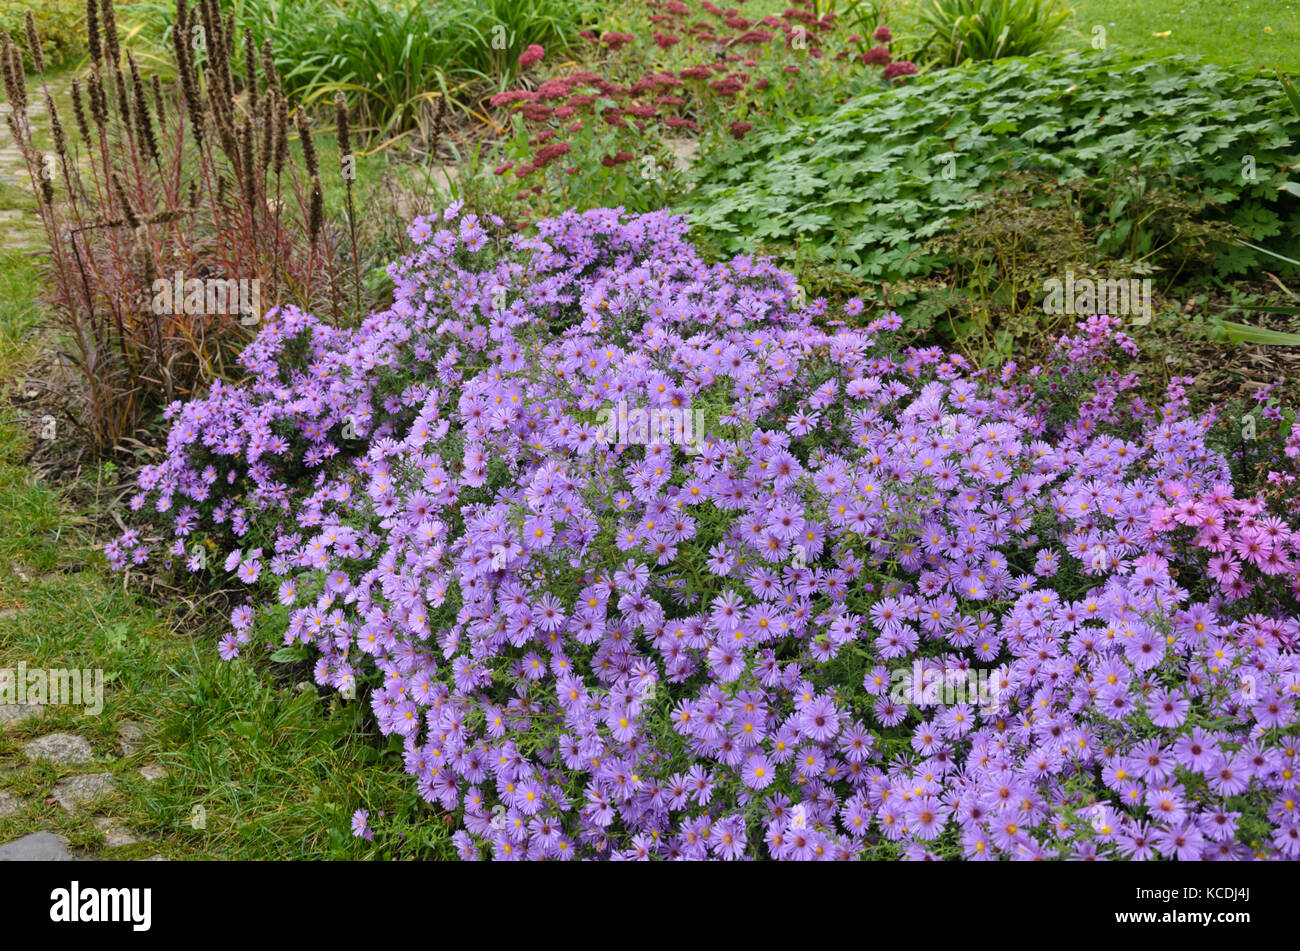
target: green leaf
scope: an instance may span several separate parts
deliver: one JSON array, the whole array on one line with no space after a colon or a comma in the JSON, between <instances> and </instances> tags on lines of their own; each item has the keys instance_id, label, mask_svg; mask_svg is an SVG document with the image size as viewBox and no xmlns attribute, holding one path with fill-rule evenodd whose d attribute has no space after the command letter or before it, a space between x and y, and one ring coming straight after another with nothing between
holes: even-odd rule
<instances>
[{"instance_id":1,"label":"green leaf","mask_svg":"<svg viewBox=\"0 0 1300 951\"><path fill-rule=\"evenodd\" d=\"M288 663L299 662L305 660L310 656L307 646L303 645L293 645L280 648L271 654L270 660L276 663Z\"/></svg>"},{"instance_id":2,"label":"green leaf","mask_svg":"<svg viewBox=\"0 0 1300 951\"><path fill-rule=\"evenodd\" d=\"M747 137L742 145L706 153L690 172L695 187L681 200L701 228L729 252L763 250L793 263L798 248L823 245L859 276L893 280L952 264L950 255L910 256L915 244L958 230L977 206L964 196L994 193L1010 171L1049 175L1079 194L1080 223L1102 238L1100 252L1150 256L1158 268L1185 251L1211 246L1219 276L1257 271L1272 246L1288 253L1280 240L1300 223L1292 201L1300 186L1276 188L1241 178L1240 158L1250 153L1263 168L1285 167L1300 130L1300 118L1278 113L1275 81L1227 71L1181 56L1153 62L1111 50L1038 55L925 72L899 87L866 86L852 99L830 112L811 111L792 101L779 126ZM1016 3L988 0L989 21L963 24L962 34L994 49ZM1211 234L1226 219L1244 230L1253 247ZM1171 199L1179 220L1154 212ZM956 158L952 167L935 159L950 154ZM1014 26L1006 43L1019 38Z\"/></svg>"},{"instance_id":3,"label":"green leaf","mask_svg":"<svg viewBox=\"0 0 1300 951\"><path fill-rule=\"evenodd\" d=\"M108 630L107 639L110 648L115 650L125 645L130 628L125 622L117 622Z\"/></svg>"},{"instance_id":4,"label":"green leaf","mask_svg":"<svg viewBox=\"0 0 1300 951\"><path fill-rule=\"evenodd\" d=\"M1284 91L1291 104L1292 108L1298 117L1300 117L1300 92L1297 92L1289 76L1281 75L1279 76Z\"/></svg>"},{"instance_id":5,"label":"green leaf","mask_svg":"<svg viewBox=\"0 0 1300 951\"><path fill-rule=\"evenodd\" d=\"M1232 322L1224 321L1223 326L1230 342L1241 344L1250 344L1292 346L1300 346L1300 334L1281 332Z\"/></svg>"},{"instance_id":6,"label":"green leaf","mask_svg":"<svg viewBox=\"0 0 1300 951\"><path fill-rule=\"evenodd\" d=\"M1269 249L1261 247L1245 241L1239 241L1237 244L1300 267L1300 261L1285 256Z\"/></svg>"}]
</instances>

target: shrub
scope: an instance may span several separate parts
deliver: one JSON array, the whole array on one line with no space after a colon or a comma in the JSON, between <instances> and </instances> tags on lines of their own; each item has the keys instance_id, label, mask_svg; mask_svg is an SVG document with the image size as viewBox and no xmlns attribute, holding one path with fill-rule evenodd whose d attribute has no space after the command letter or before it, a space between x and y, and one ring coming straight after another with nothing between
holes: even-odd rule
<instances>
[{"instance_id":1,"label":"shrub","mask_svg":"<svg viewBox=\"0 0 1300 951\"><path fill-rule=\"evenodd\" d=\"M1213 249L1235 230L1231 224L1205 222L1194 199L1159 177L1115 186L1129 191L1151 221L1145 227L1127 232L1126 240L1141 241L1143 248L1115 247L1116 223L1128 223L1129 217L1120 212L1088 229L1079 208L1086 205L1097 183L1077 181L1065 185L1046 173L1010 172L991 193L981 193L975 207L953 224L952 230L928 241L923 248L948 263L944 271L921 285L916 306L909 307L909 325L935 330L936 341L953 342L966 355L980 364L999 365L1014 356L1031 354L1040 359L1077 318L1068 313L1049 314L1044 291L1051 281L1076 272L1081 276L1109 275L1122 280L1146 277L1159 289L1174 279L1203 273L1213 265ZM1169 260L1173 276L1157 274L1149 258ZM1148 321L1153 315L1142 308L1152 301L1122 303ZM935 317L934 324L926 323L927 310Z\"/></svg>"},{"instance_id":2,"label":"shrub","mask_svg":"<svg viewBox=\"0 0 1300 951\"><path fill-rule=\"evenodd\" d=\"M1169 218L1154 214L1146 195L1173 188L1199 209L1198 221L1227 221L1260 245L1270 245L1300 222L1300 210L1280 200L1276 180L1292 160L1291 143L1300 125L1286 110L1274 84L1180 57L1153 61L1125 60L1106 50L1057 56L1041 56L932 72L898 88L865 92L833 113L754 134L696 165L697 185L682 202L704 237L731 253L763 247L790 260L801 246L816 260L850 270L860 276L889 279L926 274L947 261L922 249L925 240L948 231L972 208L979 193L994 191L1007 171L1040 171L1079 189L1083 223L1106 239L1105 253L1176 266L1180 256L1200 252L1198 235L1192 247L1163 230ZM1266 260L1249 248L1225 242L1214 247L1216 270L1225 276L1246 271Z\"/></svg>"},{"instance_id":3,"label":"shrub","mask_svg":"<svg viewBox=\"0 0 1300 951\"><path fill-rule=\"evenodd\" d=\"M710 266L687 243L685 220L661 212L621 221L618 209L566 214L513 237L455 206L410 228L418 250L394 268L398 301L353 331L329 327L292 307L273 314L242 358L250 379L173 408L167 460L144 470L133 506L170 522L163 560L249 586L220 649L229 658L272 638L284 657L314 656L316 682L367 697L381 730L399 743L420 797L454 816L464 858L783 858L1300 857L1295 791L1300 513L1233 490L1225 457L1205 444L1212 420L1189 417L1180 380L1159 408L1141 406L1120 364L1131 344L1107 317L1083 323L1048 372L988 377L936 349L897 348L895 314L850 330L819 299L796 311L793 277L745 256ZM119 568L151 559L145 522L106 549ZM654 412L658 433L601 412L617 405ZM353 819L356 835L374 835L364 810Z\"/></svg>"},{"instance_id":4,"label":"shrub","mask_svg":"<svg viewBox=\"0 0 1300 951\"><path fill-rule=\"evenodd\" d=\"M1079 221L1076 196L1044 174L1009 173L995 191L982 195L976 207L954 223L952 231L931 239L923 247L948 262L943 289L923 292L921 297L948 317L935 328L941 336L946 329L958 349L976 362L1000 364L1036 345L1040 356L1078 319L1070 314L1048 316L1042 307L1044 282L1071 269L1089 273L1106 273L1108 263L1097 249L1093 235ZM912 321L919 320L928 308L923 305L910 309Z\"/></svg>"}]
</instances>

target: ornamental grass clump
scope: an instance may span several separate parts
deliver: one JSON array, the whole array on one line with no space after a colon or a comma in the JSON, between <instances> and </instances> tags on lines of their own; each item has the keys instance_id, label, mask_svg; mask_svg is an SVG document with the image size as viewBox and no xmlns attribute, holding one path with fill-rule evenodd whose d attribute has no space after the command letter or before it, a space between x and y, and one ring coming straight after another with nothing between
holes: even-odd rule
<instances>
[{"instance_id":1,"label":"ornamental grass clump","mask_svg":"<svg viewBox=\"0 0 1300 951\"><path fill-rule=\"evenodd\" d=\"M176 1L171 64L175 78L148 75L122 41L112 0L87 0L86 14L87 69L70 83L71 110L61 111L45 74L42 42L29 16L24 53L14 39L0 32L0 59L9 109L5 118L26 167L46 245L53 323L76 384L64 414L84 447L102 455L125 450L170 400L189 395L234 367L233 355L252 336L265 308L288 302L326 312L341 323L354 317L348 280L340 237L324 220L322 175L303 114L295 112L303 163L295 161L289 120L295 106L282 92L269 47L256 47L249 32L238 33L216 0ZM29 116L29 100L40 99L49 118L52 148L46 149ZM29 89L22 65L31 60L39 87Z\"/></svg>"},{"instance_id":2,"label":"ornamental grass clump","mask_svg":"<svg viewBox=\"0 0 1300 951\"><path fill-rule=\"evenodd\" d=\"M142 472L138 526L107 546L116 567L160 563L247 586L219 648L230 659L270 645L313 661L316 683L359 697L401 750L416 793L451 823L464 859L1203 858L1300 858L1296 797L1300 539L1295 511L1270 514L1206 441L1212 420L1190 416L1180 381L1154 409L1133 398L1134 377L1108 365L1130 344L1108 317L1086 321L1048 369L988 375L937 349L899 348L896 314L851 328L817 299L801 309L792 277L748 256L709 265L688 244L686 220L664 212L624 218L618 209L564 214L520 235L454 206L409 228L417 250L392 268L397 300L353 330L329 326L292 306L276 311L241 357L248 379L171 408L168 458ZM1204 572L1210 553L1252 566L1241 593ZM1222 552L1217 525L1245 518L1256 543ZM361 808L353 831L367 840L385 833Z\"/></svg>"}]
</instances>

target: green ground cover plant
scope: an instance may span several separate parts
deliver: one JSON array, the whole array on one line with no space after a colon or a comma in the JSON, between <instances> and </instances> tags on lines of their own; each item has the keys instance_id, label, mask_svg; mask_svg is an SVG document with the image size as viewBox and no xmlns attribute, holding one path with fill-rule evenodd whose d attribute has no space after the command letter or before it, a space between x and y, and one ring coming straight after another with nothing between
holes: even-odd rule
<instances>
[{"instance_id":1,"label":"green ground cover plant","mask_svg":"<svg viewBox=\"0 0 1300 951\"><path fill-rule=\"evenodd\" d=\"M1147 62L1091 51L1058 57L1047 55L933 72L902 87L864 93L832 114L754 135L697 165L697 184L683 202L700 232L727 252L761 247L791 260L800 249L810 261L886 280L924 274L945 263L941 256L925 251L925 241L950 229L1009 171L1042 171L1078 188L1084 224L1097 227L1098 247L1112 256L1163 263L1184 249L1141 198L1154 189L1181 191L1203 219L1231 225L1260 245L1295 232L1300 210L1277 195L1284 168L1294 161L1300 126L1275 83L1178 57ZM1224 275L1245 273L1263 261L1259 254L1225 239L1215 250L1213 268Z\"/></svg>"}]
</instances>

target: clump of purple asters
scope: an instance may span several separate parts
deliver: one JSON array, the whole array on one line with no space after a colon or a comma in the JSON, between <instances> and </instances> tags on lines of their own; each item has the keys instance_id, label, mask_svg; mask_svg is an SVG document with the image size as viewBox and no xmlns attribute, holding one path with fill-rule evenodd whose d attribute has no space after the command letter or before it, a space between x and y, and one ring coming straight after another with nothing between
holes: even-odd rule
<instances>
[{"instance_id":1,"label":"clump of purple asters","mask_svg":"<svg viewBox=\"0 0 1300 951\"><path fill-rule=\"evenodd\" d=\"M1227 461L1206 443L1211 421L1191 417L1177 381L1163 406L1146 411L1125 374L1096 373L1064 424L1034 387L1073 362L1077 384L1095 356L1126 343L1105 318L1087 323L1047 371L989 377L939 350L898 346L898 314L862 321L860 301L836 318L822 299L796 310L794 278L759 259L705 263L687 240L687 222L665 212L627 218L618 209L564 214L515 236L457 206L411 226L418 250L391 268L397 299L354 330L334 328L291 308L274 313L241 358L248 378L171 408L167 458L143 471L133 508L162 526L164 562L246 585L252 601L233 613L222 656L269 637L312 650L316 682L368 701L383 733L400 737L414 793L454 818L459 855L503 859L1199 858L1300 858L1297 793L1298 614L1292 585L1300 553L1296 527L1234 489ZM108 546L109 560L126 570L146 545L140 527ZM630 409L645 418L699 421L690 430L610 423ZM353 816L354 834L371 835L364 810Z\"/></svg>"}]
</instances>

